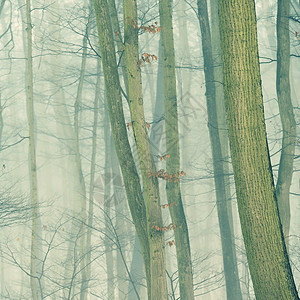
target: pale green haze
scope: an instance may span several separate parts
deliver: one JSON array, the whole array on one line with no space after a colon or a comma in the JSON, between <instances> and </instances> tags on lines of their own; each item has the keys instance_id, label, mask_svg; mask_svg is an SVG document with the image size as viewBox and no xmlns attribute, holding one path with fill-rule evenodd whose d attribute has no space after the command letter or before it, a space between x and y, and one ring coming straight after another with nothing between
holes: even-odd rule
<instances>
[{"instance_id":1,"label":"pale green haze","mask_svg":"<svg viewBox=\"0 0 300 300\"><path fill-rule=\"evenodd\" d=\"M0 300L283 300L299 300L300 278L300 133L300 2L295 0L6 0L0 0L0 295Z\"/></svg>"}]
</instances>

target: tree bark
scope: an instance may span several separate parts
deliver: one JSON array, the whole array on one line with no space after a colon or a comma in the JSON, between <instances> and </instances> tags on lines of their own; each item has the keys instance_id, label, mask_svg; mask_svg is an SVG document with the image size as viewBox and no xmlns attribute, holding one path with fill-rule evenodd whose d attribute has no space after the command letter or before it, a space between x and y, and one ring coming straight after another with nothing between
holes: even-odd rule
<instances>
[{"instance_id":1,"label":"tree bark","mask_svg":"<svg viewBox=\"0 0 300 300\"><path fill-rule=\"evenodd\" d=\"M132 126L137 149L140 170L142 175L145 198L146 205L147 225L150 255L151 291L151 299L156 300L167 299L165 264L165 256L164 235L162 230L156 230L155 226L161 228L163 227L162 217L158 184L155 167L144 117L143 97L142 92L141 72L139 64L137 7L135 0L124 0L124 23L125 29L124 34L125 50L126 66L128 81L128 101L130 110Z\"/></svg>"},{"instance_id":2,"label":"tree bark","mask_svg":"<svg viewBox=\"0 0 300 300\"><path fill-rule=\"evenodd\" d=\"M124 53L124 44L119 23L115 0L107 0L108 5L109 9L112 26L112 27L114 34L116 44L118 53L118 57L120 61L120 64L122 72L123 79L125 87L126 94L128 94L128 82L126 69Z\"/></svg>"},{"instance_id":3,"label":"tree bark","mask_svg":"<svg viewBox=\"0 0 300 300\"><path fill-rule=\"evenodd\" d=\"M231 205L229 193L225 183L224 170L224 160L221 143L219 125L218 118L219 120L217 101L222 101L222 99L217 99L216 90L215 86L216 82L214 74L214 65L212 43L208 15L207 0L197 0L198 9L198 13L202 39L202 47L204 62L204 73L205 77L206 93L208 120L208 126L211 145L213 163L214 177L216 193L217 208L222 248L222 254L226 287L227 299L234 299L238 300L242 298L235 252L235 246L232 231L232 216L231 211L227 208Z\"/></svg>"},{"instance_id":4,"label":"tree bark","mask_svg":"<svg viewBox=\"0 0 300 300\"><path fill-rule=\"evenodd\" d=\"M233 0L229 1L219 0L219 14L223 68L225 103L228 130L240 219L245 246L256 299L299 299L297 293L287 254L280 222L268 148L264 118L262 93L258 54L258 47L256 26L255 5L254 1L244 0Z\"/></svg>"},{"instance_id":5,"label":"tree bark","mask_svg":"<svg viewBox=\"0 0 300 300\"><path fill-rule=\"evenodd\" d=\"M178 123L177 100L176 88L175 61L174 44L172 18L172 2L169 0L159 0L160 25L162 26L161 33L162 58L163 70L164 96L165 123L166 145L166 154L171 155L166 161L166 172L174 177L175 174L179 179L180 169L179 136L178 131ZM183 206L179 181L172 180L166 182L166 190L168 203L173 205L170 207L169 205L172 222L176 227L174 230L175 238L178 270L180 294L181 299L194 299L192 266L191 257L190 244L187 224Z\"/></svg>"},{"instance_id":6,"label":"tree bark","mask_svg":"<svg viewBox=\"0 0 300 300\"><path fill-rule=\"evenodd\" d=\"M124 116L123 112L122 101L120 90L120 84L117 69L116 57L115 55L113 37L108 8L106 0L94 0L94 4L96 16L102 61L105 83L107 103L114 142L125 186L127 198L132 217L139 239L142 251L145 266L148 291L148 296L151 290L150 259L149 245L146 218L146 211L138 173L136 167L132 154L128 139Z\"/></svg>"},{"instance_id":7,"label":"tree bark","mask_svg":"<svg viewBox=\"0 0 300 300\"><path fill-rule=\"evenodd\" d=\"M28 117L29 139L29 161L30 183L31 196L32 214L32 227L31 246L30 279L32 298L35 300L41 299L42 295L42 291L39 270L39 251L38 249L41 242L40 237L41 232L38 209L37 173L36 155L35 136L34 105L33 98L33 71L32 48L32 33L31 10L31 5L30 0L26 0L26 26L27 56L27 103Z\"/></svg>"}]
</instances>

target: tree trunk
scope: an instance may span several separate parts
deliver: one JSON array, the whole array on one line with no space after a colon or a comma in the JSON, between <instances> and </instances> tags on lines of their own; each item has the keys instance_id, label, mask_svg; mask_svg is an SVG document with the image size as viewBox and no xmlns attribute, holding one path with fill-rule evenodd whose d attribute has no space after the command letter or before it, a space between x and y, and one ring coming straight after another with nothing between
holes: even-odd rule
<instances>
[{"instance_id":1,"label":"tree trunk","mask_svg":"<svg viewBox=\"0 0 300 300\"><path fill-rule=\"evenodd\" d=\"M124 23L125 29L124 33L125 49L126 66L128 81L128 99L131 117L131 121L138 154L139 164L143 182L145 196L147 220L148 237L150 250L151 293L151 299L156 300L167 299L165 264L165 256L164 235L162 230L155 229L163 227L157 176L155 176L156 170L145 123L143 101L141 76L141 72L139 64L138 41L138 32L137 9L136 0L124 0Z\"/></svg>"},{"instance_id":2,"label":"tree trunk","mask_svg":"<svg viewBox=\"0 0 300 300\"><path fill-rule=\"evenodd\" d=\"M26 26L27 56L27 102L29 134L29 163L31 199L32 211L32 226L31 249L30 278L32 297L35 300L42 299L42 291L40 277L39 266L41 262L39 260L40 256L38 252L41 245L41 232L38 208L37 176L36 154L35 141L35 127L34 114L33 91L33 72L32 49L32 34L31 11L31 7L30 0L26 0L26 20L27 28Z\"/></svg>"},{"instance_id":3,"label":"tree trunk","mask_svg":"<svg viewBox=\"0 0 300 300\"><path fill-rule=\"evenodd\" d=\"M97 62L97 77L95 94L94 105L94 120L93 124L92 145L92 151L90 173L89 200L89 204L87 222L88 224L86 242L86 277L84 281L82 281L82 285L83 285L82 289L85 295L87 295L89 286L89 282L91 279L91 263L92 249L91 242L92 232L94 213L94 205L93 201L94 197L95 172L96 161L97 145L97 139L98 117L99 111L100 95L98 92L100 88L100 84L101 76L100 78L101 66L101 61L98 57Z\"/></svg>"},{"instance_id":4,"label":"tree trunk","mask_svg":"<svg viewBox=\"0 0 300 300\"><path fill-rule=\"evenodd\" d=\"M228 210L228 206L231 205L228 190L226 187L224 175L224 160L219 132L220 132L219 127L217 109L217 102L223 99L216 99L216 90L215 85L213 53L208 15L207 0L198 0L198 13L202 39L202 47L204 62L204 67L208 120L208 125L211 144L215 185L216 193L217 209L221 239L223 263L226 286L227 299L234 299L238 300L242 298L235 252L235 246L232 231L232 217L231 210Z\"/></svg>"},{"instance_id":5,"label":"tree trunk","mask_svg":"<svg viewBox=\"0 0 300 300\"><path fill-rule=\"evenodd\" d=\"M113 255L113 244L110 237L111 235L111 227L109 222L109 218L111 218L111 204L112 206L111 187L112 176L111 167L111 155L112 149L111 145L110 130L108 115L106 105L104 105L104 122L105 152L104 187L104 204L105 234L104 242L105 248L106 265L107 283L107 293L108 299L115 300L115 288L114 277L115 261Z\"/></svg>"},{"instance_id":6,"label":"tree trunk","mask_svg":"<svg viewBox=\"0 0 300 300\"><path fill-rule=\"evenodd\" d=\"M94 0L94 4L96 16L101 53L104 75L108 109L115 147L121 170L125 186L127 198L132 217L139 239L142 251L145 266L148 291L150 297L151 286L150 265L150 257L148 236L145 205L141 188L140 181L132 154L128 139L124 116L123 112L122 101L120 90L120 84L117 69L116 57L115 55L112 28L110 22L108 7L106 0Z\"/></svg>"},{"instance_id":7,"label":"tree trunk","mask_svg":"<svg viewBox=\"0 0 300 300\"><path fill-rule=\"evenodd\" d=\"M160 24L162 28L161 33L162 57L163 69L164 97L165 117L166 153L171 156L166 160L166 172L174 177L176 174L179 179L180 169L180 159L179 146L178 121L176 84L175 69L175 58L172 19L172 2L169 0L159 0ZM178 270L180 293L181 299L194 299L192 267L191 258L190 244L187 224L181 196L180 182L174 179L166 182L166 190L168 203L173 205L169 207L172 221L176 226L174 230L175 238Z\"/></svg>"},{"instance_id":8,"label":"tree trunk","mask_svg":"<svg viewBox=\"0 0 300 300\"><path fill-rule=\"evenodd\" d=\"M123 47L124 45L121 33L118 17L117 11L115 3L115 0L108 0L107 3L108 3L111 21L112 27L114 34L115 39L118 52L118 58L119 58L125 87L126 94L128 94L128 82L126 68L125 64L124 49Z\"/></svg>"},{"instance_id":9,"label":"tree trunk","mask_svg":"<svg viewBox=\"0 0 300 300\"><path fill-rule=\"evenodd\" d=\"M86 69L87 51L87 41L89 37L90 28L91 26L90 21L90 15L87 20L86 31L83 39L82 52L82 57L79 80L77 91L76 99L74 107L74 121L75 143L75 158L77 169L77 173L79 177L80 191L80 222L79 226L81 227L80 238L80 247L79 254L81 273L81 278L80 300L85 300L87 295L85 289L87 288L86 281L86 240L86 231L85 227L86 217L86 187L82 169L80 149L79 141L80 141L79 134L80 136L80 118L82 106L82 96L84 80L85 73Z\"/></svg>"},{"instance_id":10,"label":"tree trunk","mask_svg":"<svg viewBox=\"0 0 300 300\"><path fill-rule=\"evenodd\" d=\"M163 77L162 73L161 52L161 44L159 41L158 66L156 89L156 99L153 99L152 107L154 107L154 116L155 120L161 120L157 123L154 123L151 127L150 135L150 139L151 149L154 157L158 155L162 152L161 149L161 142L164 129L164 123L161 119L164 115L163 90ZM136 278L137 281L141 282L142 275L142 271L139 267L140 263L140 247L137 242L137 238L135 238L133 258L131 266L131 273L133 278ZM129 290L128 294L129 296L134 294L132 285L129 283ZM136 288L139 288L138 284Z\"/></svg>"},{"instance_id":11,"label":"tree trunk","mask_svg":"<svg viewBox=\"0 0 300 300\"><path fill-rule=\"evenodd\" d=\"M111 142L110 152L111 150L111 157L112 179L112 185L113 193L111 203L114 207L115 215L115 228L119 243L119 248L116 252L116 269L118 289L118 299L125 299L127 292L127 285L128 278L125 265L123 259L124 259L123 255L125 255L125 245L124 240L126 240L126 224L124 221L125 215L125 206L126 196L122 197L119 193L117 185L121 183L118 179L121 178L120 170L114 145Z\"/></svg>"},{"instance_id":12,"label":"tree trunk","mask_svg":"<svg viewBox=\"0 0 300 300\"><path fill-rule=\"evenodd\" d=\"M279 212L286 244L288 249L288 241L290 225L290 209L289 194L293 172L293 165L295 149L296 133L296 125L291 97L289 73L290 69L290 46L289 23L290 2L286 0L278 0L277 23L277 69L276 86L279 109L283 132L282 141L282 145L276 190L276 194L278 202Z\"/></svg>"},{"instance_id":13,"label":"tree trunk","mask_svg":"<svg viewBox=\"0 0 300 300\"><path fill-rule=\"evenodd\" d=\"M255 8L254 0L233 0L229 1L219 0L219 13L223 69L225 104L228 130L240 219L249 266L254 288L256 299L299 299L297 293L287 254L280 222L268 148L264 118L262 93L258 54Z\"/></svg>"}]
</instances>

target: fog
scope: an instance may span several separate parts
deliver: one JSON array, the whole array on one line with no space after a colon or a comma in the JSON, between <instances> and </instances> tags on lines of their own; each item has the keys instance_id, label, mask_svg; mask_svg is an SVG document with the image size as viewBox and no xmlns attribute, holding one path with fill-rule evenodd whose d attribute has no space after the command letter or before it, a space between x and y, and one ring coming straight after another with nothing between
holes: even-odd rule
<instances>
[{"instance_id":1,"label":"fog","mask_svg":"<svg viewBox=\"0 0 300 300\"><path fill-rule=\"evenodd\" d=\"M147 287L143 257L127 197L126 180L115 149L107 102L107 95L93 1L63 0L32 0L30 9L31 23L30 27L25 1L0 0L0 61L0 169L1 196L0 201L0 257L1 299L35 299L32 291L36 285L38 299L147 299ZM179 141L181 196L188 228L195 299L227 299L220 228L216 194L207 105L201 30L199 25L197 1L174 0L172 4ZM138 26L154 26L154 32L139 29L139 51L145 121L156 170L166 170L167 161L172 159L166 149L163 67L158 1L144 0L138 2ZM274 181L277 182L282 146L282 127L276 91L277 41L276 28L277 2L266 0L256 2L258 43L266 128ZM299 2L290 0L290 84L292 104L297 127L292 180L289 192L290 214L290 228L288 242L289 259L298 291L300 282L299 203L300 188L299 139L299 81L300 77ZM237 269L242 299L255 299L240 223L230 153L222 157L227 166L226 178L231 234L235 251ZM165 246L166 276L168 299L180 299L178 268L175 238L175 228L169 211L178 206L168 199L166 185L162 175L158 178L162 219L165 230L163 236ZM119 36L124 37L123 1L115 1L120 32L114 33L126 128L144 199L146 191L133 125L122 64L126 56L117 47ZM211 19L211 3L208 3L208 12ZM228 133L224 122L223 132ZM32 40L27 38L32 32ZM227 137L224 147L228 147Z\"/></svg>"}]
</instances>

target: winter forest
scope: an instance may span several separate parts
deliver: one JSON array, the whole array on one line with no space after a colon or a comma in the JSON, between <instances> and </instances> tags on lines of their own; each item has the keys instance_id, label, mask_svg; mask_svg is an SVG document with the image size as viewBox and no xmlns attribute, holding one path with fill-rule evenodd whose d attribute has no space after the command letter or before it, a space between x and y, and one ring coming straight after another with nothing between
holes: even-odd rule
<instances>
[{"instance_id":1,"label":"winter forest","mask_svg":"<svg viewBox=\"0 0 300 300\"><path fill-rule=\"evenodd\" d=\"M286 300L299 299L300 275L300 146L299 142L300 22L300 1L293 0L0 0L0 222L0 299L21 300L31 299L180 300Z\"/></svg>"}]
</instances>

